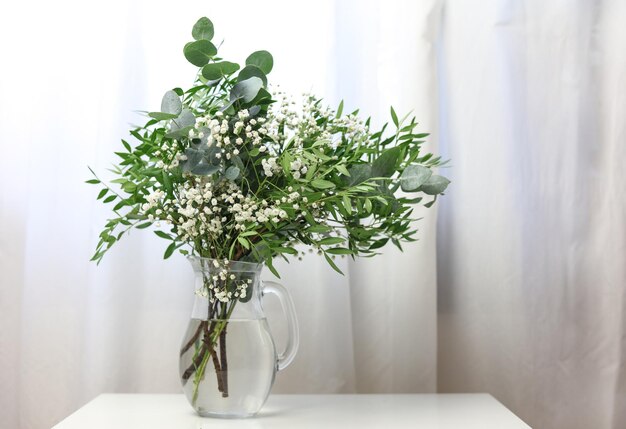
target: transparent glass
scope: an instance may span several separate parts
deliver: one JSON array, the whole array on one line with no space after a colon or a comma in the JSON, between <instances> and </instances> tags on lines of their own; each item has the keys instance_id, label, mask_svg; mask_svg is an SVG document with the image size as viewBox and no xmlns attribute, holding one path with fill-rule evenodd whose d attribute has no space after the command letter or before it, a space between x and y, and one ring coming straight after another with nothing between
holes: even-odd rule
<instances>
[{"instance_id":1,"label":"transparent glass","mask_svg":"<svg viewBox=\"0 0 626 429\"><path fill-rule=\"evenodd\" d=\"M204 258L190 257L195 275L195 298L191 318L181 346L180 357L180 375L183 389L189 402L199 415L208 417L239 418L252 416L258 412L266 401L278 371L288 366L295 356L298 346L298 329L294 306L288 291L278 283L260 280L261 264L236 261L220 261ZM262 307L262 297L267 293L276 294L286 315L289 334L284 352L278 354Z\"/></svg>"}]
</instances>

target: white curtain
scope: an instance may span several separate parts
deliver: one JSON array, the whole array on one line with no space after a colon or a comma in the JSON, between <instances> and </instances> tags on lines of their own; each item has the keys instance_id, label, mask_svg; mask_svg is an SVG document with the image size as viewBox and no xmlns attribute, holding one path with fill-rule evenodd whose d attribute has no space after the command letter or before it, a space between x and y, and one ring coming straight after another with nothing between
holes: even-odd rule
<instances>
[{"instance_id":1,"label":"white curtain","mask_svg":"<svg viewBox=\"0 0 626 429\"><path fill-rule=\"evenodd\" d=\"M454 184L439 206L438 241L438 385L440 392L489 391L534 427L562 429L626 429L626 153L626 3L622 1L489 1L481 2L450 1L445 3L441 30L439 68L441 118L439 138L443 155L453 160L449 174Z\"/></svg>"},{"instance_id":2,"label":"white curtain","mask_svg":"<svg viewBox=\"0 0 626 429\"><path fill-rule=\"evenodd\" d=\"M314 256L279 267L297 305L302 342L297 360L279 376L273 392L490 392L535 428L626 428L626 267L626 174L620 165L626 153L626 59L625 4L618 2L413 1L221 2L167 2L143 1L90 3L64 0L56 2L25 1L13 4L0 14L0 39L3 58L0 79L0 429L46 429L101 392L178 392L177 349L191 309L191 271L183 257L162 261L162 242L148 231L137 231L114 248L99 267L87 262L108 211L94 202L95 189L82 183L88 178L86 164L105 172L130 123L142 120L132 111L157 108L164 89L190 84L195 69L181 55L193 21L206 14L214 21L226 57L242 61L251 50L267 49L275 55L275 69L269 77L291 93L312 90L334 105L345 98L347 108L359 107L379 124L386 120L390 103L400 112L412 110L432 137L429 148L453 159L445 173L454 181L438 208L423 211L418 243L406 246L404 254L389 248L379 258L340 263L348 275L340 277ZM268 313L280 347L285 331L277 303L268 301Z\"/></svg>"}]
</instances>

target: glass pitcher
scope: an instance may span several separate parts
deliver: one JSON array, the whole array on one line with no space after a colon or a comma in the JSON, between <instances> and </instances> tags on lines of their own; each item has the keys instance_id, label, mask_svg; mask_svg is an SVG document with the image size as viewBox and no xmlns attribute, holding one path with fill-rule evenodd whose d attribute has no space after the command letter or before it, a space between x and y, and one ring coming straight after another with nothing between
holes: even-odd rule
<instances>
[{"instance_id":1,"label":"glass pitcher","mask_svg":"<svg viewBox=\"0 0 626 429\"><path fill-rule=\"evenodd\" d=\"M298 328L293 302L287 290L278 283L259 280L263 264L193 257L189 257L195 273L195 298L191 318L180 350L180 374L182 386L188 400L199 415L210 417L235 418L248 417L257 413L265 403L275 379L276 372L288 366L295 356L298 346ZM285 352L277 354L274 343L262 306L262 298L267 293L276 294L286 315L288 326L288 337Z\"/></svg>"}]
</instances>

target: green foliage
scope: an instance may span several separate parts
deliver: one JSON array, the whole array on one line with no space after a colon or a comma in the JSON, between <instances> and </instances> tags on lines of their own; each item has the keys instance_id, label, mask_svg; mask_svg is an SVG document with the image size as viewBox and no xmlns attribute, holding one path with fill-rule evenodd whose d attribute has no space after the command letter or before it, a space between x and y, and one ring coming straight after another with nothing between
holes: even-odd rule
<instances>
[{"instance_id":1,"label":"green foliage","mask_svg":"<svg viewBox=\"0 0 626 429\"><path fill-rule=\"evenodd\" d=\"M265 75L269 74L273 68L273 57L268 51L262 50L261 51L257 51L251 54L245 61L246 65L250 66L250 65L258 67Z\"/></svg>"},{"instance_id":2,"label":"green foliage","mask_svg":"<svg viewBox=\"0 0 626 429\"><path fill-rule=\"evenodd\" d=\"M221 61L219 62L211 63L204 66L201 72L203 77L208 80L217 80L234 73L240 68L238 64L226 61Z\"/></svg>"},{"instance_id":3,"label":"green foliage","mask_svg":"<svg viewBox=\"0 0 626 429\"><path fill-rule=\"evenodd\" d=\"M401 187L403 191L408 192L418 191L421 186L432 176L432 172L429 168L419 165L412 164L414 165L408 165L402 173L400 177L401 183Z\"/></svg>"},{"instance_id":4,"label":"green foliage","mask_svg":"<svg viewBox=\"0 0 626 429\"><path fill-rule=\"evenodd\" d=\"M401 249L403 242L415 241L413 207L428 198L423 205L429 208L447 188L449 181L432 170L442 164L440 158L420 150L427 134L416 132L416 118L399 118L394 109L390 109L393 132L388 132L386 123L379 131L371 132L368 118L364 123L355 112L345 115L343 100L336 110L326 108L318 98L310 96L304 100L302 111L294 112L291 104L268 90L268 74L273 70L273 57L266 51L256 51L247 57L244 67L218 57L217 49L211 42L214 35L213 23L207 18L201 18L192 29L193 40L184 47L184 56L200 69L194 85L186 90L175 88L165 93L159 112L149 112L146 124L131 130L132 142L123 141L118 163L113 167L114 179L107 183L95 175L87 183L101 187L97 198L112 208L113 215L103 227L93 260L100 261L108 249L131 229L154 228L155 235L169 242L163 257L168 258L176 252L214 258L263 262L277 276L273 258L301 257L297 245L304 245L323 256L332 268L341 273L335 261L337 257L373 256L389 242Z\"/></svg>"},{"instance_id":5,"label":"green foliage","mask_svg":"<svg viewBox=\"0 0 626 429\"><path fill-rule=\"evenodd\" d=\"M260 78L263 82L263 86L267 86L267 78L266 74L260 68L255 65L246 65L240 72L236 81L240 82L248 79L252 77L256 77Z\"/></svg>"},{"instance_id":6,"label":"green foliage","mask_svg":"<svg viewBox=\"0 0 626 429\"><path fill-rule=\"evenodd\" d=\"M201 17L196 23L193 27L192 32L192 37L196 40L209 40L209 41L213 38L214 34L214 30L213 23L206 17Z\"/></svg>"},{"instance_id":7,"label":"green foliage","mask_svg":"<svg viewBox=\"0 0 626 429\"><path fill-rule=\"evenodd\" d=\"M169 114L176 115L174 117L178 116L182 111L182 103L178 94L172 90L166 92L162 100L161 107L161 112Z\"/></svg>"},{"instance_id":8,"label":"green foliage","mask_svg":"<svg viewBox=\"0 0 626 429\"><path fill-rule=\"evenodd\" d=\"M184 54L187 60L196 66L201 67L207 64L217 53L216 47L208 40L201 39L196 41L187 43L184 48Z\"/></svg>"},{"instance_id":9,"label":"green foliage","mask_svg":"<svg viewBox=\"0 0 626 429\"><path fill-rule=\"evenodd\" d=\"M246 103L253 101L263 86L263 82L260 78L256 77L251 77L247 79L239 82L234 85L230 93L230 98L231 102L234 101L242 100Z\"/></svg>"},{"instance_id":10,"label":"green foliage","mask_svg":"<svg viewBox=\"0 0 626 429\"><path fill-rule=\"evenodd\" d=\"M423 192L429 195L437 195L443 193L446 189L450 181L446 178L442 176L436 175L431 175L428 179L419 189Z\"/></svg>"}]
</instances>

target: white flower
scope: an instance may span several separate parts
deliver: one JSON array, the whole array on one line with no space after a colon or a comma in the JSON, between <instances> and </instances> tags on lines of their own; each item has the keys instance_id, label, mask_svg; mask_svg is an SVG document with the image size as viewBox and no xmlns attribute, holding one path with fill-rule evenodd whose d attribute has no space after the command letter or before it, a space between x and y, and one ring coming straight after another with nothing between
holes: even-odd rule
<instances>
[{"instance_id":1,"label":"white flower","mask_svg":"<svg viewBox=\"0 0 626 429\"><path fill-rule=\"evenodd\" d=\"M295 160L291 162L290 167L291 170L298 170L301 168L301 164L302 165L300 160Z\"/></svg>"}]
</instances>

